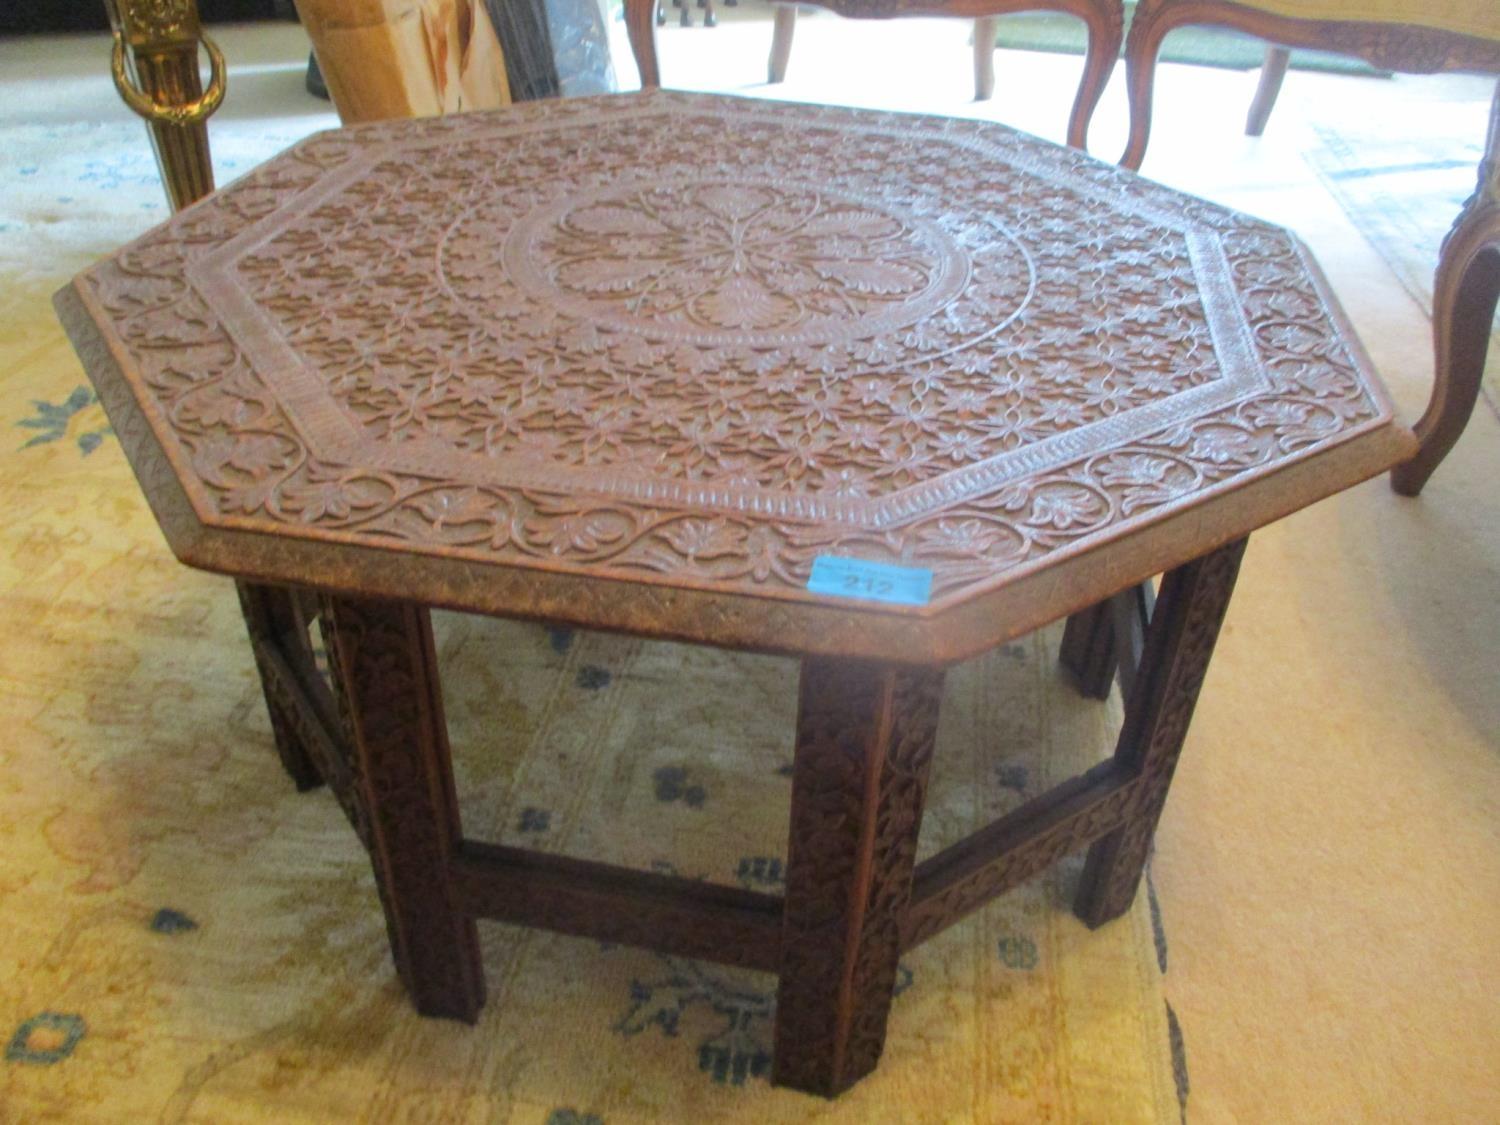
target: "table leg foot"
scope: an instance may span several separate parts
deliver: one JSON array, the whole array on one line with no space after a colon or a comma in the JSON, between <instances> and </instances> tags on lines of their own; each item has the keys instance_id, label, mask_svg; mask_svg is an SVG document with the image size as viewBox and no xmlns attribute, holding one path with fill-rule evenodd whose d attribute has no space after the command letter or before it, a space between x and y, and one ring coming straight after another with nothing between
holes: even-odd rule
<instances>
[{"instance_id":1,"label":"table leg foot","mask_svg":"<svg viewBox=\"0 0 1500 1125\"><path fill-rule=\"evenodd\" d=\"M273 650L282 652L282 665L289 669L311 664L310 650L305 661L298 659L308 647L305 629L297 611L296 595L287 589L237 580L236 586L260 677L278 755L285 771L300 791L308 791L323 784L324 779L308 746L311 733L303 728L307 719L288 696L289 685L285 685L277 669L269 666Z\"/></svg>"},{"instance_id":2,"label":"table leg foot","mask_svg":"<svg viewBox=\"0 0 1500 1125\"><path fill-rule=\"evenodd\" d=\"M484 1001L484 981L474 920L458 909L450 881L450 859L462 839L429 612L412 604L332 597L324 602L332 645L330 657L344 690L341 697L348 740L352 743L357 798L398 973L419 1013L474 1022Z\"/></svg>"},{"instance_id":3,"label":"table leg foot","mask_svg":"<svg viewBox=\"0 0 1500 1125\"><path fill-rule=\"evenodd\" d=\"M1116 646L1112 600L1108 599L1067 617L1059 652L1059 663L1068 672L1083 695L1101 700L1108 698L1116 673Z\"/></svg>"},{"instance_id":4,"label":"table leg foot","mask_svg":"<svg viewBox=\"0 0 1500 1125\"><path fill-rule=\"evenodd\" d=\"M901 947L901 922L908 903L928 770L935 739L944 676L940 670L901 668L869 662L808 657L802 667L772 1082L832 1098L872 1070L882 1051Z\"/></svg>"},{"instance_id":5,"label":"table leg foot","mask_svg":"<svg viewBox=\"0 0 1500 1125\"><path fill-rule=\"evenodd\" d=\"M1146 864L1157 823L1233 589L1246 541L1238 540L1174 570L1165 577L1153 611L1140 666L1127 698L1125 717L1114 759L1138 774L1141 780L1129 819L1124 825L1097 840L1089 850L1074 910L1089 927L1097 927L1129 910Z\"/></svg>"}]
</instances>

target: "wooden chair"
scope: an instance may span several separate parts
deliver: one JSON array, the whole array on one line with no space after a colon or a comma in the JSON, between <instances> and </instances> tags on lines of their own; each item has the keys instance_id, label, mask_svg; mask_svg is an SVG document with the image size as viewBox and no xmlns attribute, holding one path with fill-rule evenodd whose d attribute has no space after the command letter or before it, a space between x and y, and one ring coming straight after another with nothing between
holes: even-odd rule
<instances>
[{"instance_id":1,"label":"wooden chair","mask_svg":"<svg viewBox=\"0 0 1500 1125\"><path fill-rule=\"evenodd\" d=\"M1130 136L1121 164L1139 169L1149 140L1155 67L1162 41L1172 29L1187 25L1220 25L1263 38L1273 44L1247 124L1247 132L1258 134L1264 127L1284 76L1289 47L1313 48L1354 55L1381 67L1413 73L1464 71L1500 74L1500 0L1450 0L1439 5L1422 0L1369 0L1361 6L1362 19L1349 19L1341 0L1139 0L1126 45L1127 87L1130 105ZM1435 279L1433 313L1435 380L1431 401L1415 428L1421 445L1417 456L1392 472L1392 487L1402 495L1416 496L1465 428L1478 396L1493 316L1500 294L1500 87L1498 83L1485 156L1479 170L1478 185L1444 242Z\"/></svg>"},{"instance_id":2,"label":"wooden chair","mask_svg":"<svg viewBox=\"0 0 1500 1125\"><path fill-rule=\"evenodd\" d=\"M1089 33L1084 69L1069 121L1067 139L1070 146L1085 149L1087 124L1114 67L1123 37L1123 5L1121 0L811 0L819 6L851 18L888 18L896 16L975 16L974 39L975 101L990 99L994 88L994 54L998 15L1014 12L1044 10L1069 13L1084 21ZM796 4L775 2L773 40L768 66L768 82L774 84L784 80L796 22Z\"/></svg>"}]
</instances>

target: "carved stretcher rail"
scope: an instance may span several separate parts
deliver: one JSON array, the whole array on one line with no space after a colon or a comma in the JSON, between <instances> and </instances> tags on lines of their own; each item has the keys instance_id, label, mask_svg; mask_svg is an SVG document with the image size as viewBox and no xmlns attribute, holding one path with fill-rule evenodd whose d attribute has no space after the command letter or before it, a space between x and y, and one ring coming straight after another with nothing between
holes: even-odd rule
<instances>
[{"instance_id":1,"label":"carved stretcher rail","mask_svg":"<svg viewBox=\"0 0 1500 1125\"><path fill-rule=\"evenodd\" d=\"M749 968L776 972L781 950L782 901L779 897L603 863L466 840L452 859L448 872L458 905L466 914Z\"/></svg>"},{"instance_id":2,"label":"carved stretcher rail","mask_svg":"<svg viewBox=\"0 0 1500 1125\"><path fill-rule=\"evenodd\" d=\"M902 944L907 950L936 935L974 910L1124 823L1136 792L1138 776L1110 760L1031 801L986 828L919 864L913 879L912 901L904 922Z\"/></svg>"},{"instance_id":3,"label":"carved stretcher rail","mask_svg":"<svg viewBox=\"0 0 1500 1125\"><path fill-rule=\"evenodd\" d=\"M783 898L674 876L635 870L606 863L466 840L450 862L449 878L458 906L469 915L772 972L781 964ZM902 923L901 948L911 949L978 908L1124 823L1137 787L1137 775L1113 762L1105 762L1034 800L919 865L912 881L911 903Z\"/></svg>"}]
</instances>

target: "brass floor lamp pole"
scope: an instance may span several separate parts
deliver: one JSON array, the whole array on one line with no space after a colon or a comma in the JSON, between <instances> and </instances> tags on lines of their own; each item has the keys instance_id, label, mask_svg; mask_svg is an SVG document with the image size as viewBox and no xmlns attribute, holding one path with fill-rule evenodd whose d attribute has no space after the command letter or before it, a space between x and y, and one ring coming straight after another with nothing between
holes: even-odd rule
<instances>
[{"instance_id":1,"label":"brass floor lamp pole","mask_svg":"<svg viewBox=\"0 0 1500 1125\"><path fill-rule=\"evenodd\" d=\"M226 83L226 63L220 50L201 29L195 0L104 0L114 34L111 68L116 87L127 106L144 118L170 206L177 211L212 191L214 185L206 122L222 101ZM197 61L200 41L210 60L210 78L207 90L203 88Z\"/></svg>"}]
</instances>

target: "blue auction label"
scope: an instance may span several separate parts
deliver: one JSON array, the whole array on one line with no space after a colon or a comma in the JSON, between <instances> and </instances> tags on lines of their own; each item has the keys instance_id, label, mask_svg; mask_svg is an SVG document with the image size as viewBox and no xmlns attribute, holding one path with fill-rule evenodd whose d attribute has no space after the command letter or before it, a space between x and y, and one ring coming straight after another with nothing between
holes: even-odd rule
<instances>
[{"instance_id":1,"label":"blue auction label","mask_svg":"<svg viewBox=\"0 0 1500 1125\"><path fill-rule=\"evenodd\" d=\"M930 569L904 567L838 556L823 555L815 558L807 589L813 593L910 605L926 605L930 599L933 573Z\"/></svg>"}]
</instances>

